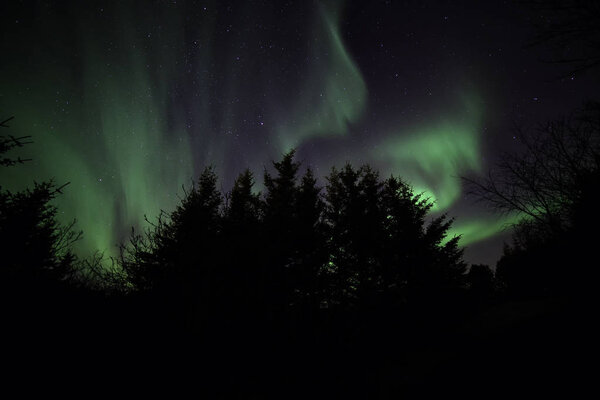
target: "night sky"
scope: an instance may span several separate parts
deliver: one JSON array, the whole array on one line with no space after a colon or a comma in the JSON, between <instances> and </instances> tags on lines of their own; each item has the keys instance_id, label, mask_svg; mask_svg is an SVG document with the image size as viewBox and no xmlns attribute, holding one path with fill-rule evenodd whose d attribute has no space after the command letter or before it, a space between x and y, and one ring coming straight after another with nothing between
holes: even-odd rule
<instances>
[{"instance_id":1,"label":"night sky","mask_svg":"<svg viewBox=\"0 0 600 400\"><path fill-rule=\"evenodd\" d=\"M133 226L142 227L145 214L152 220L161 210L173 210L183 191L206 165L214 165L220 176L222 188L227 192L238 173L250 166L260 184L264 167L290 149L296 147L298 159L324 177L333 165L369 163L385 176L400 176L436 201L434 213L446 212L457 218L451 235L462 234L466 260L494 265L510 232L503 229L513 219L497 216L465 194L459 176L485 174L503 152L518 150L518 139L511 128L517 123L527 126L564 114L596 95L599 79L584 75L564 75L565 67L547 62L554 50L541 46L525 47L534 37L533 23L545 17L514 2L469 1L463 2L389 1L113 1L3 1L1 7L0 118L15 117L7 134L32 135L35 143L18 150L20 156L34 161L0 171L8 189L20 189L49 178L71 183L57 202L63 222L76 218L85 235L77 250L83 255L99 250L116 255L117 243L125 239Z\"/></svg>"}]
</instances>

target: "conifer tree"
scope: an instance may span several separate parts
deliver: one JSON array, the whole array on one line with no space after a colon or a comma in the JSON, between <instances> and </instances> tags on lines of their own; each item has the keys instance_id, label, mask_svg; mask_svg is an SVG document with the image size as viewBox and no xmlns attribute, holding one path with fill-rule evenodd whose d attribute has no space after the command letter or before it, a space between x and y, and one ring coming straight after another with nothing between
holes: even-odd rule
<instances>
[{"instance_id":1,"label":"conifer tree","mask_svg":"<svg viewBox=\"0 0 600 400\"><path fill-rule=\"evenodd\" d=\"M73 230L75 221L63 225L57 221L57 208L51 203L68 184L59 187L51 180L43 183L34 182L34 188L16 192L3 189L0 181L0 245L2 282L5 286L4 290L19 292L25 290L34 292L60 285L74 276L74 267L75 257L72 251L72 244L80 238L82 233ZM11 157L7 153L11 150L32 143L29 136L19 137L0 135L0 168L9 168L29 160ZM10 118L0 123L0 128L7 128Z\"/></svg>"},{"instance_id":2,"label":"conifer tree","mask_svg":"<svg viewBox=\"0 0 600 400\"><path fill-rule=\"evenodd\" d=\"M185 192L181 202L170 215L164 212L160 214L157 221L142 235L132 232L129 244L121 247L121 263L130 280L138 289L145 290L157 289L172 292L180 292L183 284L188 285L199 280L203 273L214 267L216 248L221 230L220 211L222 197L217 188L217 177L213 168L207 167L200 176L197 183L190 190Z\"/></svg>"}]
</instances>

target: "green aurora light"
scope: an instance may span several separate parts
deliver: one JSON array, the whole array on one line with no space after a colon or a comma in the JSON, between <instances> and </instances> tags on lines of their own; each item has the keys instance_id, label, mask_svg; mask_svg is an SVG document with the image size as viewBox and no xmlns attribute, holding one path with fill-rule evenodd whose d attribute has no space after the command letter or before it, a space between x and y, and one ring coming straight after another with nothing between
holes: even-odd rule
<instances>
[{"instance_id":1,"label":"green aurora light","mask_svg":"<svg viewBox=\"0 0 600 400\"><path fill-rule=\"evenodd\" d=\"M140 14L123 6L114 13L133 23L105 28L91 13L68 27L59 26L60 18L46 18L39 27L40 32L62 32L63 36L78 36L82 39L76 45L58 40L35 42L16 51L15 57L31 61L23 65L1 64L0 111L16 116L11 129L13 135L32 135L35 143L20 150L20 155L35 161L9 170L6 188L18 190L31 185L33 178L39 181L54 178L60 183L72 182L57 202L63 223L76 218L85 235L76 250L83 255L99 250L114 255L118 243L124 240L131 226L142 227L144 215L153 218L162 210L171 210L177 203L181 185L189 183L197 166L213 163L220 174L231 172L225 165L235 146L233 135L222 135L215 132L243 132L245 127L239 123L240 107L236 100L247 76L241 73L241 67L230 66L218 109L211 83L216 70L215 30L220 26L209 18L199 29L196 52L187 52L186 44L191 42L184 29L185 15L173 7L162 5L160 14ZM365 118L369 93L361 72L346 46L340 28L342 3L336 2L318 8L307 41L310 61L299 93L282 107L272 107L265 119L272 125L265 129L266 142L275 144L246 152L243 160L252 166L292 147L300 148L314 138L327 138L340 141L340 153L318 162L331 165L344 151L356 154L356 149L341 148L355 126ZM461 197L460 174L482 171L480 136L484 110L477 95L457 96L458 110L409 129L399 122L387 136L374 136L370 148L360 149L362 157L384 172L400 176L435 201L434 212L447 212ZM462 234L461 245L471 244L500 232L507 223L466 216L458 220L450 235ZM190 106L197 121L219 121L212 127L210 122L194 130L187 125L185 113L173 99L172 88L188 84L188 70L205 71L197 92ZM223 52L230 58L244 42L238 38L236 44ZM151 39L145 27L163 26ZM76 63L59 55L76 53ZM241 55L249 59L253 52L245 48ZM173 60L189 59L186 65Z\"/></svg>"},{"instance_id":2,"label":"green aurora light","mask_svg":"<svg viewBox=\"0 0 600 400\"><path fill-rule=\"evenodd\" d=\"M162 61L154 59L124 26L112 32L115 45L110 54L99 51L99 44L88 37L79 74L66 63L58 65L35 63L20 68L2 67L2 77L10 76L13 83L2 87L1 108L16 116L11 129L13 135L31 135L35 143L18 151L33 161L9 170L7 188L17 190L32 184L32 180L56 179L57 183L71 182L57 200L61 219L65 222L77 219L77 227L84 230L84 236L75 249L83 255L97 250L115 254L117 244L124 239L125 227L139 226L145 215L156 216L162 208L169 209L178 202L176 195L181 185L192 176L190 147L183 131L178 126L168 126L167 109L167 88L178 72L167 67L170 63L165 53ZM146 65L158 62L165 66L159 80L151 78ZM41 45L32 52L39 58L57 59L48 54L57 49L46 49ZM164 14L163 19L176 17Z\"/></svg>"},{"instance_id":3,"label":"green aurora light","mask_svg":"<svg viewBox=\"0 0 600 400\"><path fill-rule=\"evenodd\" d=\"M501 216L494 218L487 217L485 218L462 218L457 220L450 229L444 243L456 236L460 236L459 246L464 247L488 239L501 233L507 231L520 221L522 217L515 215L509 215L507 216Z\"/></svg>"},{"instance_id":4,"label":"green aurora light","mask_svg":"<svg viewBox=\"0 0 600 400\"><path fill-rule=\"evenodd\" d=\"M462 107L457 117L438 120L429 126L406 129L399 133L386 136L384 140L373 149L372 156L388 163L393 173L401 172L401 177L411 183L416 193L423 193L434 202L433 211L445 211L456 202L461 193L460 176L468 172L480 172L482 165L480 157L480 138L482 115L481 101L475 95L462 100Z\"/></svg>"},{"instance_id":5,"label":"green aurora light","mask_svg":"<svg viewBox=\"0 0 600 400\"><path fill-rule=\"evenodd\" d=\"M313 137L333 136L348 134L348 125L360 120L366 110L367 98L367 88L361 73L345 46L340 31L339 25L342 11L341 2L334 2L328 6L321 5L318 10L317 22L310 37L310 57L313 62L311 71L299 99L291 116L280 128L279 140L281 151L286 151Z\"/></svg>"}]
</instances>

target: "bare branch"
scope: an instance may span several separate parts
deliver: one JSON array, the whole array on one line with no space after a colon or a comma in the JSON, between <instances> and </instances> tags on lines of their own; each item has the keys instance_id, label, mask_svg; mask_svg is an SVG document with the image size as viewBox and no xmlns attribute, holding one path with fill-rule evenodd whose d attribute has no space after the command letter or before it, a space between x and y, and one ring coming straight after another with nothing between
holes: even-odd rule
<instances>
[{"instance_id":1,"label":"bare branch","mask_svg":"<svg viewBox=\"0 0 600 400\"><path fill-rule=\"evenodd\" d=\"M590 173L596 173L600 167L600 105L595 103L589 103L583 110L575 112L571 116L541 125L533 132L518 130L520 141L523 146L523 152L518 154L505 154L501 162L484 178L463 178L468 194L501 213L515 213L545 228L547 232L560 233L569 227L572 210L576 205L585 189L584 182Z\"/></svg>"},{"instance_id":2,"label":"bare branch","mask_svg":"<svg viewBox=\"0 0 600 400\"><path fill-rule=\"evenodd\" d=\"M6 123L14 119L14 116L12 116L7 119L1 122L0 123L0 127L9 127Z\"/></svg>"}]
</instances>

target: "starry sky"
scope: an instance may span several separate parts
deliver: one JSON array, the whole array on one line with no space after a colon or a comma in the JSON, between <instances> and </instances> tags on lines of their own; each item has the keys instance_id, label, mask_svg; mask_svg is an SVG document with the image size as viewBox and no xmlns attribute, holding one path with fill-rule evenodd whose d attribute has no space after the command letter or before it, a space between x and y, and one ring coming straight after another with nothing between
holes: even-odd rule
<instances>
[{"instance_id":1,"label":"starry sky","mask_svg":"<svg viewBox=\"0 0 600 400\"><path fill-rule=\"evenodd\" d=\"M142 227L145 214L152 220L162 210L173 210L183 191L206 165L214 165L220 176L222 189L228 190L239 172L249 166L260 182L263 169L289 149L296 148L298 159L324 177L333 165L369 163L385 176L398 175L435 200L434 214L445 212L456 218L452 234L461 234L467 262L495 264L510 233L506 228L515 218L497 216L465 194L459 177L484 175L504 152L519 150L512 126L528 126L563 114L594 97L599 79L583 74L565 75L563 67L548 62L552 49L525 46L534 38L533 22L544 17L516 2L494 1L123 1L7 1L0 4L0 117L15 116L10 129L12 135L32 135L35 143L19 150L22 157L34 159L28 164L0 171L3 187L16 190L53 177L57 183L71 182L57 203L63 222L76 218L85 235L76 248L82 256L97 250L116 255L117 244L126 238L132 226Z\"/></svg>"}]
</instances>

